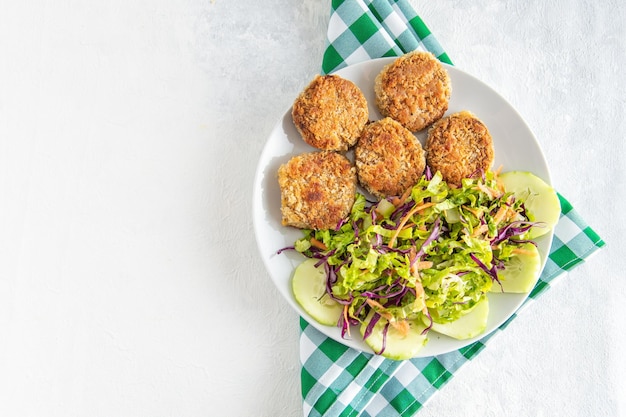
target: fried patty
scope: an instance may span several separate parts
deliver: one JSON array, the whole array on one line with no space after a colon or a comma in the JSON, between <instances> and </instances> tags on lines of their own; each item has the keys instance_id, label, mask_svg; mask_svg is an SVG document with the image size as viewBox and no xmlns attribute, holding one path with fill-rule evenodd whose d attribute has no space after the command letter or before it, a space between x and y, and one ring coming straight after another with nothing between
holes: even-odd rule
<instances>
[{"instance_id":1,"label":"fried patty","mask_svg":"<svg viewBox=\"0 0 626 417\"><path fill-rule=\"evenodd\" d=\"M380 198L391 196L401 195L406 189L416 184L423 173L425 166L425 153L420 143L413 133L391 118L387 117L381 120L371 123L366 126L355 148L355 159L358 179L361 185L372 194Z\"/></svg>"},{"instance_id":2,"label":"fried patty","mask_svg":"<svg viewBox=\"0 0 626 417\"><path fill-rule=\"evenodd\" d=\"M443 177L447 182L460 185L463 178L470 178L482 174L492 167L494 159L494 151L492 138L485 124L474 115L466 110L446 117L438 121L429 129L425 147L427 164L433 172L440 171Z\"/></svg>"},{"instance_id":3,"label":"fried patty","mask_svg":"<svg viewBox=\"0 0 626 417\"><path fill-rule=\"evenodd\" d=\"M280 166L278 173L278 179L281 192L281 203L282 225L317 230L335 228L349 213L355 200L357 179L356 170L348 158L334 151L317 151L319 152L305 153L292 157L288 162Z\"/></svg>"},{"instance_id":4,"label":"fried patty","mask_svg":"<svg viewBox=\"0 0 626 417\"><path fill-rule=\"evenodd\" d=\"M293 122L305 142L314 147L323 150L345 151L356 143L363 128L368 120L368 108L366 100L362 92L353 82L336 75L328 75L324 76L316 76L300 94L293 104L292 113Z\"/></svg>"},{"instance_id":5,"label":"fried patty","mask_svg":"<svg viewBox=\"0 0 626 417\"><path fill-rule=\"evenodd\" d=\"M441 118L447 110L451 92L451 83L447 71L431 52L413 51L398 58L383 68L376 78L374 87L377 105L383 116L391 117L413 132L422 130Z\"/></svg>"}]
</instances>

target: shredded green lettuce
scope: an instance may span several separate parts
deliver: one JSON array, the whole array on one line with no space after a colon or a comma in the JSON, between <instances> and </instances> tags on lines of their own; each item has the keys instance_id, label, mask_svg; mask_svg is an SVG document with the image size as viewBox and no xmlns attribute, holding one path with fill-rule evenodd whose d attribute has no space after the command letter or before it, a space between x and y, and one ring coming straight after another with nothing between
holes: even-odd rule
<instances>
[{"instance_id":1,"label":"shredded green lettuce","mask_svg":"<svg viewBox=\"0 0 626 417\"><path fill-rule=\"evenodd\" d=\"M512 222L528 221L523 205L499 187L496 174L490 171L479 178L465 179L459 187L449 186L438 172L428 179L425 174L412 189L406 201L387 199L374 203L368 203L364 195L358 193L349 217L337 229L304 231L304 236L295 243L295 249L308 257L317 258L329 265L328 287L330 296L346 305L346 314L339 320L342 327L363 323L372 309L392 323L408 319L419 319L426 323L444 323L456 320L473 309L497 282L496 271L523 240L523 230L513 234ZM321 249L312 243L312 239L322 242L326 249ZM504 230L508 226L510 230L504 239Z\"/></svg>"}]
</instances>

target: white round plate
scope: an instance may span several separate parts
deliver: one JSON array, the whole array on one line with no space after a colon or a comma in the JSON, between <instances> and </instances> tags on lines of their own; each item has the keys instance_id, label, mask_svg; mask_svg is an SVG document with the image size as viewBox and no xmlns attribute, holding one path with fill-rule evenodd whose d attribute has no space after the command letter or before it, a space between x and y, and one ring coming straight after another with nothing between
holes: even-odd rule
<instances>
[{"instance_id":1,"label":"white round plate","mask_svg":"<svg viewBox=\"0 0 626 417\"><path fill-rule=\"evenodd\" d=\"M291 289L291 280L294 268L306 258L292 250L277 254L278 250L291 245L302 236L301 230L281 225L280 194L277 177L278 167L297 154L316 150L305 143L295 129L289 109L271 132L259 160L254 183L252 209L254 228L259 251L271 278L280 292L292 307L312 325L326 335L343 344L362 351L372 353L371 349L363 342L357 329L352 329L352 338L342 339L339 328L321 325L309 316L296 302ZM445 65L451 79L452 91L447 114L465 110L471 111L486 124L492 136L495 150L495 168L502 166L503 172L515 170L530 171L550 184L551 180L548 167L536 138L516 110L496 92L478 79L452 66ZM426 357L446 353L463 347L487 335L506 321L527 298L528 294L508 294L494 293L489 295L490 313L486 331L476 338L465 340L456 340L434 332L429 332L429 340L425 347L418 353L417 357ZM377 120L382 117L376 107L373 88L375 76L395 58L381 58L353 65L340 70L335 73L352 81L361 89L369 104L369 120ZM548 255L553 233L549 233L537 239L538 248L542 257L542 270ZM415 134L424 145L426 131Z\"/></svg>"}]
</instances>

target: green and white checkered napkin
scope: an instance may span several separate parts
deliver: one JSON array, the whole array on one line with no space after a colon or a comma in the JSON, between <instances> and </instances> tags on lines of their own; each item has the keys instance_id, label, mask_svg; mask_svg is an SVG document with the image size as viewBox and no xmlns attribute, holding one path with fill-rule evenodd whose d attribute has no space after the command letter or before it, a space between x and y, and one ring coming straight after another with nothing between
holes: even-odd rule
<instances>
[{"instance_id":1,"label":"green and white checkered napkin","mask_svg":"<svg viewBox=\"0 0 626 417\"><path fill-rule=\"evenodd\" d=\"M562 211L546 266L536 286L525 303L510 319L494 332L462 349L438 356L396 362L349 348L325 336L302 319L300 340L301 382L304 416L412 416L454 375L457 370L476 356L493 336L499 333L525 308L562 276L604 245L603 241L579 216L568 201L559 195ZM416 49L429 50L443 62L452 63L437 41L406 0L332 0L331 18L329 22L327 46L321 71L328 73L357 62L385 56L396 56Z\"/></svg>"}]
</instances>

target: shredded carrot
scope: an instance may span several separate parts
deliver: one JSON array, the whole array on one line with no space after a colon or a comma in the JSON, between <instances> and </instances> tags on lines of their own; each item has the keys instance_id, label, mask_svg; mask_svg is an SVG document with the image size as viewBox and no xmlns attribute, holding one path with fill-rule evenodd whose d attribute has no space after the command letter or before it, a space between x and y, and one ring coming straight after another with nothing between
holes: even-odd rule
<instances>
[{"instance_id":1,"label":"shredded carrot","mask_svg":"<svg viewBox=\"0 0 626 417\"><path fill-rule=\"evenodd\" d=\"M311 245L317 248L325 251L328 250L328 247L322 242L314 238L311 238L310 241Z\"/></svg>"},{"instance_id":2,"label":"shredded carrot","mask_svg":"<svg viewBox=\"0 0 626 417\"><path fill-rule=\"evenodd\" d=\"M398 321L396 320L390 321L390 323L402 336L406 336L410 329L410 327L408 322L405 318L405 320Z\"/></svg>"},{"instance_id":3,"label":"shredded carrot","mask_svg":"<svg viewBox=\"0 0 626 417\"><path fill-rule=\"evenodd\" d=\"M513 249L511 252L514 254L533 254L536 252L521 248L518 247L518 248Z\"/></svg>"},{"instance_id":4,"label":"shredded carrot","mask_svg":"<svg viewBox=\"0 0 626 417\"><path fill-rule=\"evenodd\" d=\"M482 224L472 232L471 236L474 237L475 237L481 234L488 232L488 227L486 224Z\"/></svg>"},{"instance_id":5,"label":"shredded carrot","mask_svg":"<svg viewBox=\"0 0 626 417\"><path fill-rule=\"evenodd\" d=\"M411 247L409 251L408 257L410 262L410 273L415 277L419 279L419 273L418 268L416 263L413 263L416 257L416 251L415 247Z\"/></svg>"},{"instance_id":6,"label":"shredded carrot","mask_svg":"<svg viewBox=\"0 0 626 417\"><path fill-rule=\"evenodd\" d=\"M397 207L403 204L406 200L411 195L411 191L413 191L413 187L408 187L404 193L399 197L401 198L395 197L390 201L394 204L393 205Z\"/></svg>"},{"instance_id":7,"label":"shredded carrot","mask_svg":"<svg viewBox=\"0 0 626 417\"><path fill-rule=\"evenodd\" d=\"M344 323L348 324L348 309L349 305L344 305L343 312ZM350 335L350 327L352 326L347 325L347 333L349 337Z\"/></svg>"},{"instance_id":8,"label":"shredded carrot","mask_svg":"<svg viewBox=\"0 0 626 417\"><path fill-rule=\"evenodd\" d=\"M417 282L416 285L415 289L416 293L416 298L420 298L421 297L425 294L423 286L421 283L422 282Z\"/></svg>"},{"instance_id":9,"label":"shredded carrot","mask_svg":"<svg viewBox=\"0 0 626 417\"><path fill-rule=\"evenodd\" d=\"M415 214L436 204L432 202L427 203L423 203L415 206L404 216L399 225L395 230L390 241L388 245L391 249L394 247L396 239L403 228L410 218Z\"/></svg>"},{"instance_id":10,"label":"shredded carrot","mask_svg":"<svg viewBox=\"0 0 626 417\"><path fill-rule=\"evenodd\" d=\"M385 307L376 301L371 299L367 299L366 301L370 307L375 308L376 312L389 321L391 321L393 317L390 313L386 311Z\"/></svg>"},{"instance_id":11,"label":"shredded carrot","mask_svg":"<svg viewBox=\"0 0 626 417\"><path fill-rule=\"evenodd\" d=\"M476 218L480 219L481 218L483 213L482 210L473 208L469 206L464 205L460 207L464 208L463 209L468 211L473 214Z\"/></svg>"},{"instance_id":12,"label":"shredded carrot","mask_svg":"<svg viewBox=\"0 0 626 417\"><path fill-rule=\"evenodd\" d=\"M415 264L416 265L418 270L432 268L433 264L433 262L431 261L420 261Z\"/></svg>"},{"instance_id":13,"label":"shredded carrot","mask_svg":"<svg viewBox=\"0 0 626 417\"><path fill-rule=\"evenodd\" d=\"M378 302L371 299L367 299L366 301L371 307L375 309L377 313L387 320L390 324L404 336L408 333L409 329L409 325L406 320L396 321L392 315L386 311L384 307Z\"/></svg>"},{"instance_id":14,"label":"shredded carrot","mask_svg":"<svg viewBox=\"0 0 626 417\"><path fill-rule=\"evenodd\" d=\"M409 251L409 258L410 262L412 262L416 255L416 251L415 247L412 246ZM413 272L413 270L410 271Z\"/></svg>"},{"instance_id":15,"label":"shredded carrot","mask_svg":"<svg viewBox=\"0 0 626 417\"><path fill-rule=\"evenodd\" d=\"M427 308L425 304L424 299L425 293L422 285L421 282L417 282L415 287L416 295L414 302L414 308L418 308L421 302L423 305L422 311L426 313L427 312Z\"/></svg>"},{"instance_id":16,"label":"shredded carrot","mask_svg":"<svg viewBox=\"0 0 626 417\"><path fill-rule=\"evenodd\" d=\"M504 220L508 219L510 213L509 212L509 207L505 205L506 206L501 206L496 214L493 219L496 224L500 223Z\"/></svg>"},{"instance_id":17,"label":"shredded carrot","mask_svg":"<svg viewBox=\"0 0 626 417\"><path fill-rule=\"evenodd\" d=\"M429 203L424 203L420 205L415 207L416 208L416 212L420 212L427 208L435 205L437 203L431 202L427 202Z\"/></svg>"},{"instance_id":18,"label":"shredded carrot","mask_svg":"<svg viewBox=\"0 0 626 417\"><path fill-rule=\"evenodd\" d=\"M383 309L384 311L384 306L383 306L375 300L371 299L368 298L366 301L370 307L376 308L379 309Z\"/></svg>"}]
</instances>

